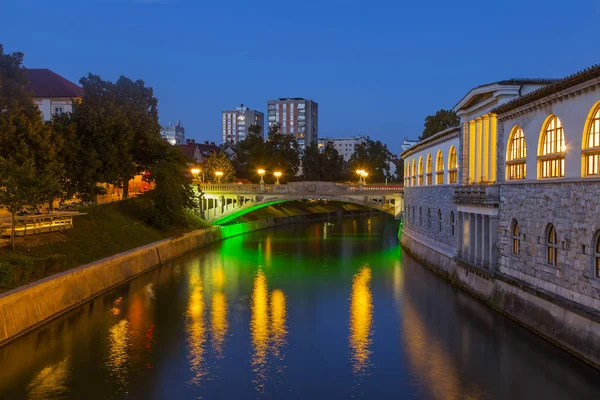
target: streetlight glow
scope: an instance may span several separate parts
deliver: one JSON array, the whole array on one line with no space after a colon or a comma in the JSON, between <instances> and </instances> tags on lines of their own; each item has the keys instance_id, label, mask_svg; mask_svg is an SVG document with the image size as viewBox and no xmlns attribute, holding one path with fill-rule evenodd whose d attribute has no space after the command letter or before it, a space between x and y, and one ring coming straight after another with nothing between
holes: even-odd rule
<instances>
[{"instance_id":1,"label":"streetlight glow","mask_svg":"<svg viewBox=\"0 0 600 400\"><path fill-rule=\"evenodd\" d=\"M279 171L275 171L274 174L275 178L276 176L276 180L275 184L277 185L280 184L279 181L279 179L282 175L283 174Z\"/></svg>"},{"instance_id":2,"label":"streetlight glow","mask_svg":"<svg viewBox=\"0 0 600 400\"><path fill-rule=\"evenodd\" d=\"M261 168L262 169L258 169L258 171L257 171L260 177L260 184L264 184L264 180L263 178L265 174L266 171L265 170Z\"/></svg>"},{"instance_id":3,"label":"streetlight glow","mask_svg":"<svg viewBox=\"0 0 600 400\"><path fill-rule=\"evenodd\" d=\"M217 178L217 183L220 183L221 177L223 176L223 172L221 171L217 171L216 170L215 175Z\"/></svg>"},{"instance_id":4,"label":"streetlight glow","mask_svg":"<svg viewBox=\"0 0 600 400\"><path fill-rule=\"evenodd\" d=\"M365 183L364 178L367 178L365 177L369 175L368 174L365 170L361 169L360 169L356 171L356 172L359 177L359 185Z\"/></svg>"}]
</instances>

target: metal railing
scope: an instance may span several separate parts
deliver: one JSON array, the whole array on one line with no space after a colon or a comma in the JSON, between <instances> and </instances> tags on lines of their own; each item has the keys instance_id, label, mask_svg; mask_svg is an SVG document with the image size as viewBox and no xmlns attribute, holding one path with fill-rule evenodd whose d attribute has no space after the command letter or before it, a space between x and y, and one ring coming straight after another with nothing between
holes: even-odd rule
<instances>
[{"instance_id":1,"label":"metal railing","mask_svg":"<svg viewBox=\"0 0 600 400\"><path fill-rule=\"evenodd\" d=\"M300 194L321 193L319 194L334 193L338 194L349 193L353 194L360 193L400 193L403 189L403 185L370 185L346 184L331 182L290 182L292 183L278 185L274 184L202 184L198 185L199 189L206 193L281 193Z\"/></svg>"}]
</instances>

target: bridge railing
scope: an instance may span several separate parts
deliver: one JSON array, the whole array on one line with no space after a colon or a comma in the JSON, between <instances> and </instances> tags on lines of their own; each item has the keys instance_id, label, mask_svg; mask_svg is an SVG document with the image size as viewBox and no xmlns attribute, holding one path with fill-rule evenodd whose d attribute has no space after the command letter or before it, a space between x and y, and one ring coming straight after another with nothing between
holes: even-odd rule
<instances>
[{"instance_id":1,"label":"bridge railing","mask_svg":"<svg viewBox=\"0 0 600 400\"><path fill-rule=\"evenodd\" d=\"M199 189L205 192L230 193L294 193L298 194L315 193L338 193L336 194L350 193L354 194L359 193L400 193L403 189L403 185L368 185L346 184L331 182L290 182L292 183L278 185L272 184L205 184L199 185Z\"/></svg>"}]
</instances>

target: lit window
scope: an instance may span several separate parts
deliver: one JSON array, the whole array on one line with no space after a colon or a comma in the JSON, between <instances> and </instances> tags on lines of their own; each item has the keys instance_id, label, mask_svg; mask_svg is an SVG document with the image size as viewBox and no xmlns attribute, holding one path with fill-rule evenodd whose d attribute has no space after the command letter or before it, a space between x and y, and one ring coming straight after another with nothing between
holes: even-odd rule
<instances>
[{"instance_id":1,"label":"lit window","mask_svg":"<svg viewBox=\"0 0 600 400\"><path fill-rule=\"evenodd\" d=\"M455 215L453 211L452 210L450 215L451 225L451 232L452 236L455 236Z\"/></svg>"},{"instance_id":2,"label":"lit window","mask_svg":"<svg viewBox=\"0 0 600 400\"><path fill-rule=\"evenodd\" d=\"M416 160L413 159L411 171L412 171L412 182L411 186L414 186L416 183Z\"/></svg>"},{"instance_id":3,"label":"lit window","mask_svg":"<svg viewBox=\"0 0 600 400\"><path fill-rule=\"evenodd\" d=\"M439 232L442 232L442 214L440 209L438 209L438 228Z\"/></svg>"},{"instance_id":4,"label":"lit window","mask_svg":"<svg viewBox=\"0 0 600 400\"><path fill-rule=\"evenodd\" d=\"M441 150L438 150L438 152L436 158L436 184L443 184L444 182L444 165L443 154Z\"/></svg>"},{"instance_id":5,"label":"lit window","mask_svg":"<svg viewBox=\"0 0 600 400\"><path fill-rule=\"evenodd\" d=\"M526 144L523 131L518 125L513 130L508 141L507 156L507 180L511 180L526 179Z\"/></svg>"},{"instance_id":6,"label":"lit window","mask_svg":"<svg viewBox=\"0 0 600 400\"><path fill-rule=\"evenodd\" d=\"M449 182L450 184L455 183L457 183L458 170L457 155L456 149L453 145L450 149L449 154L449 162L448 166L449 178Z\"/></svg>"},{"instance_id":7,"label":"lit window","mask_svg":"<svg viewBox=\"0 0 600 400\"><path fill-rule=\"evenodd\" d=\"M595 276L596 278L600 278L600 230L596 235L596 242L594 248L594 264Z\"/></svg>"},{"instance_id":8,"label":"lit window","mask_svg":"<svg viewBox=\"0 0 600 400\"><path fill-rule=\"evenodd\" d=\"M557 264L557 258L558 242L556 232L554 226L550 224L547 230L547 262L549 265L556 266Z\"/></svg>"},{"instance_id":9,"label":"lit window","mask_svg":"<svg viewBox=\"0 0 600 400\"><path fill-rule=\"evenodd\" d=\"M424 174L423 165L423 161L422 157L419 157L418 172L418 185L421 186L422 186L424 182L423 178L424 180L423 172Z\"/></svg>"},{"instance_id":10,"label":"lit window","mask_svg":"<svg viewBox=\"0 0 600 400\"><path fill-rule=\"evenodd\" d=\"M583 153L584 165L584 171L586 176L596 176L600 175L600 104L598 104L595 109L590 114L588 120L586 136L587 136L584 140L584 149Z\"/></svg>"},{"instance_id":11,"label":"lit window","mask_svg":"<svg viewBox=\"0 0 600 400\"><path fill-rule=\"evenodd\" d=\"M427 156L426 167L426 183L427 185L431 185L432 183L432 158L430 152Z\"/></svg>"},{"instance_id":12,"label":"lit window","mask_svg":"<svg viewBox=\"0 0 600 400\"><path fill-rule=\"evenodd\" d=\"M558 117L552 115L547 122L542 133L543 137L541 143L541 151L538 156L539 164L539 176L542 178L555 178L564 177L565 171L565 156L566 146L562 124Z\"/></svg>"},{"instance_id":13,"label":"lit window","mask_svg":"<svg viewBox=\"0 0 600 400\"><path fill-rule=\"evenodd\" d=\"M519 254L520 250L520 244L519 227L518 222L515 220L513 224L512 235L513 248L512 250L513 254Z\"/></svg>"}]
</instances>

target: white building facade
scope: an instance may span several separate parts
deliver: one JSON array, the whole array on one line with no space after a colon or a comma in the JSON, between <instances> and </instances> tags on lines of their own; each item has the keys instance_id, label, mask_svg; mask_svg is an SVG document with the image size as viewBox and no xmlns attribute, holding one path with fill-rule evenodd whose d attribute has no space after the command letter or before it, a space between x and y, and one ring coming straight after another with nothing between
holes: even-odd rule
<instances>
[{"instance_id":1,"label":"white building facade","mask_svg":"<svg viewBox=\"0 0 600 400\"><path fill-rule=\"evenodd\" d=\"M245 139L248 133L248 128L252 125L257 125L259 129L259 135L264 137L264 115L262 112L250 109L242 104L234 110L227 110L222 112L222 143L237 143Z\"/></svg>"},{"instance_id":2,"label":"white building facade","mask_svg":"<svg viewBox=\"0 0 600 400\"><path fill-rule=\"evenodd\" d=\"M181 145L186 143L185 136L185 129L181 121L179 119L174 126L170 123L165 127L161 128L161 137L171 145Z\"/></svg>"},{"instance_id":3,"label":"white building facade","mask_svg":"<svg viewBox=\"0 0 600 400\"><path fill-rule=\"evenodd\" d=\"M358 145L367 141L370 137L363 135L359 135L359 136L336 138L331 137L318 139L318 146L321 151L328 144L326 143L331 143L341 156L343 156L345 162L348 162L350 158L355 151Z\"/></svg>"},{"instance_id":4,"label":"white building facade","mask_svg":"<svg viewBox=\"0 0 600 400\"><path fill-rule=\"evenodd\" d=\"M27 78L30 81L26 89L32 93L34 103L38 106L43 116L43 120L50 121L54 115L72 112L73 101L77 102L81 100L83 93L82 88L71 82L59 75L48 69L27 69Z\"/></svg>"}]
</instances>

